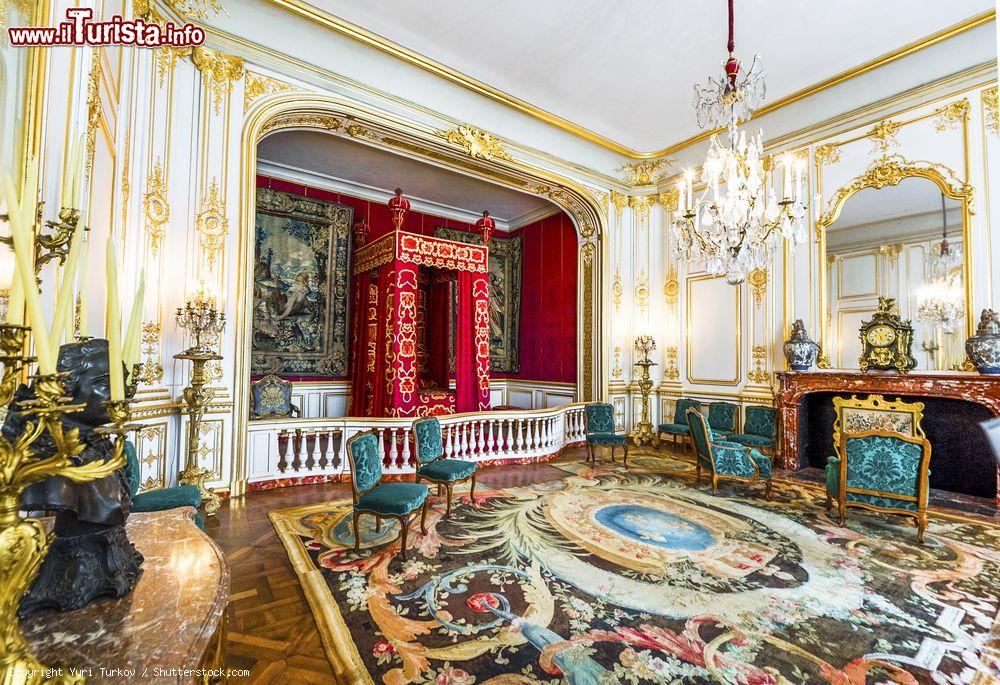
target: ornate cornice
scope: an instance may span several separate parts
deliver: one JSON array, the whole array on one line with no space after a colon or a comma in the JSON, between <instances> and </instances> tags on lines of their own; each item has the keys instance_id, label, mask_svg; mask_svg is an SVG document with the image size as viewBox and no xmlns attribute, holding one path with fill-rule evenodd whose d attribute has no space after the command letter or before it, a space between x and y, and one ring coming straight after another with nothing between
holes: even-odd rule
<instances>
[{"instance_id":1,"label":"ornate cornice","mask_svg":"<svg viewBox=\"0 0 1000 685\"><path fill-rule=\"evenodd\" d=\"M243 58L222 53L203 46L197 46L192 49L191 54L192 61L202 74L205 85L212 98L213 110L218 115L223 100L232 90L233 83L243 78L244 70L244 62Z\"/></svg>"},{"instance_id":2,"label":"ornate cornice","mask_svg":"<svg viewBox=\"0 0 1000 685\"><path fill-rule=\"evenodd\" d=\"M830 143L817 146L814 155L815 162L819 165L823 165L834 164L840 160L840 146L836 143Z\"/></svg>"},{"instance_id":3,"label":"ornate cornice","mask_svg":"<svg viewBox=\"0 0 1000 685\"><path fill-rule=\"evenodd\" d=\"M660 170L670 161L665 159L656 159L624 164L618 167L617 171L622 172L626 183L632 186L644 186L657 183L663 179L664 173Z\"/></svg>"},{"instance_id":4,"label":"ornate cornice","mask_svg":"<svg viewBox=\"0 0 1000 685\"><path fill-rule=\"evenodd\" d=\"M447 131L440 131L439 134L449 142L462 148L471 157L489 160L498 159L503 160L512 160L511 156L504 148L499 138L486 131L465 125L461 125L454 129Z\"/></svg>"},{"instance_id":5,"label":"ornate cornice","mask_svg":"<svg viewBox=\"0 0 1000 685\"><path fill-rule=\"evenodd\" d=\"M998 103L998 87L994 86L982 91L981 95L985 116L984 124L987 130L995 135L1000 135L1000 103Z\"/></svg>"},{"instance_id":6,"label":"ornate cornice","mask_svg":"<svg viewBox=\"0 0 1000 685\"><path fill-rule=\"evenodd\" d=\"M244 93L244 113L248 110L255 100L265 95L292 90L296 89L292 85L270 77L250 71L246 71L246 77Z\"/></svg>"},{"instance_id":7,"label":"ornate cornice","mask_svg":"<svg viewBox=\"0 0 1000 685\"><path fill-rule=\"evenodd\" d=\"M960 123L965 121L968 117L971 107L967 98L962 99L952 102L940 108L934 112L934 119L935 129L939 132L955 128Z\"/></svg>"}]
</instances>

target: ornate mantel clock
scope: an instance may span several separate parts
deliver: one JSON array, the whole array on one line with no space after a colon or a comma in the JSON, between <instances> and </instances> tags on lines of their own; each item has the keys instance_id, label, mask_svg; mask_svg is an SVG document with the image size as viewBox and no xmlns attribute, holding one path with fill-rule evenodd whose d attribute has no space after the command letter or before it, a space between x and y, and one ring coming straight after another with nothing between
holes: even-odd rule
<instances>
[{"instance_id":1,"label":"ornate mantel clock","mask_svg":"<svg viewBox=\"0 0 1000 685\"><path fill-rule=\"evenodd\" d=\"M916 361L911 352L913 337L913 329L909 320L902 320L898 314L893 312L895 298L880 295L877 310L870 321L862 323L860 330L862 353L859 359L859 366L862 372L871 370L907 372L916 367Z\"/></svg>"}]
</instances>

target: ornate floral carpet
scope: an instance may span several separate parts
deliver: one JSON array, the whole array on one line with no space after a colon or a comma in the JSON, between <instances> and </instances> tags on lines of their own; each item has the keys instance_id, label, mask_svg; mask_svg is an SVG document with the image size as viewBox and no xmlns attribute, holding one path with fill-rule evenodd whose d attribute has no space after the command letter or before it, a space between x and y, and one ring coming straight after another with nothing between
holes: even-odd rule
<instances>
[{"instance_id":1,"label":"ornate floral carpet","mask_svg":"<svg viewBox=\"0 0 1000 685\"><path fill-rule=\"evenodd\" d=\"M371 517L362 518L363 553L353 554L349 500L271 512L271 518L306 591L338 682L458 685L701 683L776 684L952 683L991 682L986 646L998 612L1000 580L1000 527L988 521L932 514L925 545L919 545L909 521L851 511L845 528L824 511L821 492L810 484L782 481L768 502L759 487L726 486L713 496L711 489L656 472L661 464L638 464L633 470L570 463L564 480L480 493L474 508L466 495L446 521L440 500L428 516L428 535L411 528L409 561L399 558L395 523L376 534Z\"/></svg>"}]
</instances>

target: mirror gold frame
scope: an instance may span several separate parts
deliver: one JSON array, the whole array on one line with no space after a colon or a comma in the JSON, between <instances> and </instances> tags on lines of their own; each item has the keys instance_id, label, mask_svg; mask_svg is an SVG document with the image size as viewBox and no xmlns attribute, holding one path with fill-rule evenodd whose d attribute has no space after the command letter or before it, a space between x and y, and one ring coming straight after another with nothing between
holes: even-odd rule
<instances>
[{"instance_id":1,"label":"mirror gold frame","mask_svg":"<svg viewBox=\"0 0 1000 685\"><path fill-rule=\"evenodd\" d=\"M864 189L879 189L897 185L905 179L913 177L928 179L937 185L946 197L961 202L964 264L964 278L966 321L966 335L974 335L976 317L973 309L971 223L974 188L958 178L954 171L944 165L926 161L908 161L899 154L885 156L872 162L865 172L837 190L829 200L826 210L815 223L820 256L819 273L820 312L819 341L821 351L820 368L829 368L829 360L822 348L828 337L828 325L827 318L828 296L827 228L837 220L848 199Z\"/></svg>"}]
</instances>

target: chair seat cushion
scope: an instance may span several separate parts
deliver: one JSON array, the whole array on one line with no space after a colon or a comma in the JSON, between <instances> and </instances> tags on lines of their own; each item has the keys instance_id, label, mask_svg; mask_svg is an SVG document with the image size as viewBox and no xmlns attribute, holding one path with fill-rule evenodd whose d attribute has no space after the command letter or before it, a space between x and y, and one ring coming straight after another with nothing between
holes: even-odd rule
<instances>
[{"instance_id":1,"label":"chair seat cushion","mask_svg":"<svg viewBox=\"0 0 1000 685\"><path fill-rule=\"evenodd\" d=\"M770 447L774 446L775 442L774 438L752 434L735 434L728 436L728 440L749 446L758 447Z\"/></svg>"},{"instance_id":2,"label":"chair seat cushion","mask_svg":"<svg viewBox=\"0 0 1000 685\"><path fill-rule=\"evenodd\" d=\"M391 515L400 516L408 514L419 508L425 501L430 491L426 484L408 483L383 483L360 496L354 508L381 515Z\"/></svg>"},{"instance_id":3,"label":"chair seat cushion","mask_svg":"<svg viewBox=\"0 0 1000 685\"><path fill-rule=\"evenodd\" d=\"M628 445L628 437L624 435L620 435L613 433L595 433L587 435L587 442L593 445L608 446Z\"/></svg>"},{"instance_id":4,"label":"chair seat cushion","mask_svg":"<svg viewBox=\"0 0 1000 685\"><path fill-rule=\"evenodd\" d=\"M197 486L189 485L170 487L139 494L134 497L132 503L132 512L151 512L168 510L184 506L200 507L201 501L201 496Z\"/></svg>"},{"instance_id":5,"label":"chair seat cushion","mask_svg":"<svg viewBox=\"0 0 1000 685\"><path fill-rule=\"evenodd\" d=\"M439 459L422 466L417 470L417 474L433 481L449 483L466 479L476 472L476 466L474 462L446 459Z\"/></svg>"},{"instance_id":6,"label":"chair seat cushion","mask_svg":"<svg viewBox=\"0 0 1000 685\"><path fill-rule=\"evenodd\" d=\"M688 425L685 423L663 423L658 426L658 433L665 433L675 435L688 435L690 430Z\"/></svg>"}]
</instances>

